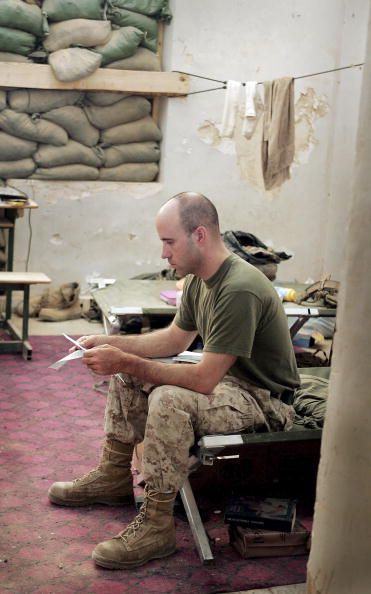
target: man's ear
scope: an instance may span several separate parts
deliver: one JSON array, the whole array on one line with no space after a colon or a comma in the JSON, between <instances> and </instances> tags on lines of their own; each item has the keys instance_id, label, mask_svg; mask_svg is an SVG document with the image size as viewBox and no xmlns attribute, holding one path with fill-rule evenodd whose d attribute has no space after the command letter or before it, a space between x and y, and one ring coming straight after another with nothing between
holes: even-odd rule
<instances>
[{"instance_id":1,"label":"man's ear","mask_svg":"<svg viewBox=\"0 0 371 594\"><path fill-rule=\"evenodd\" d=\"M200 226L195 229L194 234L197 242L200 243L204 243L207 235L206 229L204 226Z\"/></svg>"}]
</instances>

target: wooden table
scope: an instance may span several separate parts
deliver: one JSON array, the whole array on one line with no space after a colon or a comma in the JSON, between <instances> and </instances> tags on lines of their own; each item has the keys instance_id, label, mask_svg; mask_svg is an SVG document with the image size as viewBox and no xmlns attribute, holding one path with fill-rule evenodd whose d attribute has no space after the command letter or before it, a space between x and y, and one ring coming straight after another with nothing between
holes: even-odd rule
<instances>
[{"instance_id":1,"label":"wooden table","mask_svg":"<svg viewBox=\"0 0 371 594\"><path fill-rule=\"evenodd\" d=\"M29 361L32 357L32 348L28 340L29 302L29 297L30 285L39 283L43 284L52 282L47 275L40 272L19 272L8 271L4 272L0 272L0 287L6 290L7 297L15 290L19 290L23 292L23 314L22 333L21 336L11 321L11 311L6 306L5 315L0 318L0 328L5 329L12 339L0 341L0 353L21 352L24 358Z\"/></svg>"},{"instance_id":2,"label":"wooden table","mask_svg":"<svg viewBox=\"0 0 371 594\"><path fill-rule=\"evenodd\" d=\"M15 200L0 200L0 229L7 231L7 243L6 248L7 254L6 271L12 271L14 262L14 243L16 219L24 216L25 210L28 210L38 208L38 204L33 200L29 199L23 202ZM6 308L6 317L10 319L11 313L11 291L7 291Z\"/></svg>"}]
</instances>

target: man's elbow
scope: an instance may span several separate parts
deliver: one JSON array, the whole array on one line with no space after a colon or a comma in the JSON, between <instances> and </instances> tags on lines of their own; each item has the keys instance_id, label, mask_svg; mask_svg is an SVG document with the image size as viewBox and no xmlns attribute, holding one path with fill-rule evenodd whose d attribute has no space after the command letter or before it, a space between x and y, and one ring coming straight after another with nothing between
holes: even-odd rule
<instances>
[{"instance_id":1,"label":"man's elbow","mask_svg":"<svg viewBox=\"0 0 371 594\"><path fill-rule=\"evenodd\" d=\"M206 377L199 377L195 379L193 390L196 392L206 395L208 395L212 394L218 382L213 379L214 378Z\"/></svg>"}]
</instances>

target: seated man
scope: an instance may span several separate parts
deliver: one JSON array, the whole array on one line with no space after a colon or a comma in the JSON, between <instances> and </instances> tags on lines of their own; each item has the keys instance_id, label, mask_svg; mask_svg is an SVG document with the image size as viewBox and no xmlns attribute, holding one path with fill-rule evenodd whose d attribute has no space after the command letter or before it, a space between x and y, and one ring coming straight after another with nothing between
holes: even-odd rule
<instances>
[{"instance_id":1,"label":"seated man","mask_svg":"<svg viewBox=\"0 0 371 594\"><path fill-rule=\"evenodd\" d=\"M273 286L261 272L235 254L229 252L221 239L217 212L213 204L201 194L184 192L170 199L159 211L156 221L157 231L163 245L162 256L182 276L187 275L180 308L169 327L144 335L85 336L78 340L87 349L82 360L96 374L112 374L105 415L106 440L99 467L73 482L55 482L49 490L49 498L55 504L77 506L99 503L118 505L132 502L133 495L130 465L135 444L144 441L142 473L146 483L143 505L137 517L118 535L96 546L92 557L99 566L118 569L140 566L149 560L171 555L176 549L173 506L176 495L187 476L189 451L195 440L206 434L286 430L290 429L294 415L293 407L285 402L299 384L299 380L286 317L280 300ZM188 348L198 334L202 337L204 347L201 361L195 364L161 363L150 358L171 356Z\"/></svg>"}]
</instances>

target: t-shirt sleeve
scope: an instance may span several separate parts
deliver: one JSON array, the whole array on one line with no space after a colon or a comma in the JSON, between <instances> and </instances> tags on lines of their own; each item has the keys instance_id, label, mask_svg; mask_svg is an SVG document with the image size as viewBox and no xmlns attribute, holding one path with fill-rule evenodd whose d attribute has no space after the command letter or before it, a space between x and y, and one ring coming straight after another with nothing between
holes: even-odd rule
<instances>
[{"instance_id":1,"label":"t-shirt sleeve","mask_svg":"<svg viewBox=\"0 0 371 594\"><path fill-rule=\"evenodd\" d=\"M189 289L192 278L192 276L187 276L184 283L181 302L174 319L176 325L183 330L188 331L193 331L197 330L196 322L195 317L192 311L190 295L190 289Z\"/></svg>"},{"instance_id":2,"label":"t-shirt sleeve","mask_svg":"<svg viewBox=\"0 0 371 594\"><path fill-rule=\"evenodd\" d=\"M204 343L204 350L210 352L225 353L237 356L251 357L255 334L261 317L262 309L262 304L259 298L251 292L244 291L242 292L228 292L219 298L215 308L212 323L209 329L208 335Z\"/></svg>"}]
</instances>

